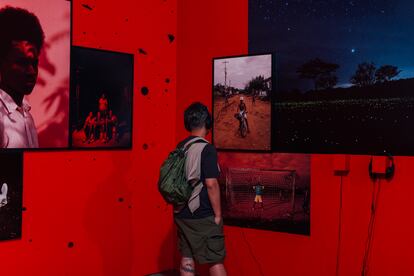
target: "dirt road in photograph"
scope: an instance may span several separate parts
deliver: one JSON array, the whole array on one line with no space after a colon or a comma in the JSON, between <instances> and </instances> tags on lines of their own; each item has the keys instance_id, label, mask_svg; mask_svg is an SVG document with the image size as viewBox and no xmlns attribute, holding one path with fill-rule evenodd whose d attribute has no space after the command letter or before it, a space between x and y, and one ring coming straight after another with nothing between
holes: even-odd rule
<instances>
[{"instance_id":1,"label":"dirt road in photograph","mask_svg":"<svg viewBox=\"0 0 414 276\"><path fill-rule=\"evenodd\" d=\"M214 142L217 148L222 149L256 150L271 150L271 106L270 101L257 100L253 105L252 97L247 96L243 96L246 103L248 114L247 113L250 131L245 138L241 137L239 130L239 122L234 116L237 112L238 105L240 101L240 96L234 96L229 99L229 103L226 107L224 98L216 98L214 104Z\"/></svg>"}]
</instances>

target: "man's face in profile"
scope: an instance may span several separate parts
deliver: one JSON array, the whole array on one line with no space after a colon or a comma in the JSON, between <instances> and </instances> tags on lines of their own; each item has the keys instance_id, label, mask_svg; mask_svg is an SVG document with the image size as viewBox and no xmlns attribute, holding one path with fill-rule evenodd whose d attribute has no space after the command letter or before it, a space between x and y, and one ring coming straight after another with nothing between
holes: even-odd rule
<instances>
[{"instance_id":1,"label":"man's face in profile","mask_svg":"<svg viewBox=\"0 0 414 276\"><path fill-rule=\"evenodd\" d=\"M27 41L14 41L11 48L4 61L0 64L1 82L3 87L12 90L12 92L23 95L30 95L36 83L38 74L38 70L39 52L35 45Z\"/></svg>"}]
</instances>

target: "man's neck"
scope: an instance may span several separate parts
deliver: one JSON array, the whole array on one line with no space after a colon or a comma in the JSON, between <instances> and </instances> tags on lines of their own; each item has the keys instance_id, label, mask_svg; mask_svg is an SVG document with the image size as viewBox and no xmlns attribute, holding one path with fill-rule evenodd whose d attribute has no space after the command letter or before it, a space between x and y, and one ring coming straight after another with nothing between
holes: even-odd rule
<instances>
[{"instance_id":1,"label":"man's neck","mask_svg":"<svg viewBox=\"0 0 414 276\"><path fill-rule=\"evenodd\" d=\"M195 130L191 132L191 136L202 137L200 138L205 138L206 134L205 136L205 131L201 130Z\"/></svg>"},{"instance_id":2,"label":"man's neck","mask_svg":"<svg viewBox=\"0 0 414 276\"><path fill-rule=\"evenodd\" d=\"M0 84L0 89L1 89L7 93L20 108L22 105L23 100L24 96L18 93L15 93L13 90L2 84Z\"/></svg>"}]
</instances>

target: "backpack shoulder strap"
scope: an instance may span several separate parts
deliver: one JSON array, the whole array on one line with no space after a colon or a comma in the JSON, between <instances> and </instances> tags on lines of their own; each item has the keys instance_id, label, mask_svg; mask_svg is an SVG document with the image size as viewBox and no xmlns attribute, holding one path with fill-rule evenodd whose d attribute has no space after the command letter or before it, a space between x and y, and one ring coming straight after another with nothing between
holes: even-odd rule
<instances>
[{"instance_id":1,"label":"backpack shoulder strap","mask_svg":"<svg viewBox=\"0 0 414 276\"><path fill-rule=\"evenodd\" d=\"M183 145L183 149L187 152L193 144L200 142L206 143L210 143L207 140L201 137L197 137L190 139L188 142Z\"/></svg>"},{"instance_id":2,"label":"backpack shoulder strap","mask_svg":"<svg viewBox=\"0 0 414 276\"><path fill-rule=\"evenodd\" d=\"M193 187L200 181L201 175L201 158L204 148L209 144L205 142L196 143L198 142L195 143L190 145L190 147L186 152L186 163L185 161L186 175L187 180Z\"/></svg>"}]
</instances>

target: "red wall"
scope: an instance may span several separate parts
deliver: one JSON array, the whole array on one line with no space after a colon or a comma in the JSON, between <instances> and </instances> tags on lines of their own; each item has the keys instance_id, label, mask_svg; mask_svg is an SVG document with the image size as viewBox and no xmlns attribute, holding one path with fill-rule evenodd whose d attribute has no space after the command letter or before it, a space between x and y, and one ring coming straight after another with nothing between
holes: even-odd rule
<instances>
[{"instance_id":1,"label":"red wall","mask_svg":"<svg viewBox=\"0 0 414 276\"><path fill-rule=\"evenodd\" d=\"M333 173L333 155L313 155L311 171L311 233L310 237L232 227L225 227L228 255L226 264L230 275L248 276L261 275L335 275L338 238L338 226L340 178ZM248 50L248 7L247 0L221 0L199 1L183 0L178 2L178 25L177 116L177 141L187 135L182 125L182 114L186 106L196 100L211 105L212 74L211 69L211 61L212 57L245 54ZM372 251L369 266L369 275L414 275L413 251L414 239L412 234L414 206L411 202L414 192L410 174L414 165L414 159L406 157L395 158L396 172L394 179L390 182L383 182L379 199ZM360 275L369 222L372 185L368 175L369 156L351 156L351 173L343 179L343 212L339 275Z\"/></svg>"},{"instance_id":2,"label":"red wall","mask_svg":"<svg viewBox=\"0 0 414 276\"><path fill-rule=\"evenodd\" d=\"M197 99L211 105L211 57L247 53L247 0L226 0L195 1L187 0L122 1L74 0L74 44L79 45L135 53L134 142L132 151L29 153L25 155L23 240L0 243L0 273L6 275L142 275L172 267L175 248L171 214L158 194L156 184L159 165L168 152L185 133L182 124L182 112L189 103ZM340 178L333 175L333 156L315 154L312 158L312 190L311 237L230 227L225 227L228 251L227 267L230 275L335 275ZM414 275L412 222L413 206L411 202L414 189L409 177L414 165L413 158L399 157L395 160L397 172L393 181L382 183L370 269L371 275ZM368 156L351 156L351 174L344 179L343 219L340 275L359 275L367 232L372 185L367 174ZM144 98L139 91L143 85L149 88L149 95ZM168 33L176 34L177 39L170 44ZM138 54L138 48L144 49L148 55ZM87 4L92 10L85 8L81 4ZM75 243L72 248L68 247L69 242ZM168 85L164 78L171 78Z\"/></svg>"},{"instance_id":3,"label":"red wall","mask_svg":"<svg viewBox=\"0 0 414 276\"><path fill-rule=\"evenodd\" d=\"M176 85L176 41L169 43L168 34L176 35L176 0L138 1L134 0L108 1L91 0L81 1L75 0L73 12L73 41L75 45L135 53L134 112L133 151L38 152L25 154L24 167L24 194L23 235L22 240L0 243L0 275L49 275L53 276L68 275L142 275L172 267L174 249L171 212L166 207L158 193L156 186L159 164L175 143ZM149 87L149 94L145 97L140 93L142 85ZM138 54L138 48L144 49L148 55ZM166 77L172 80L168 85L165 81ZM68 242L73 242L74 246L69 249ZM144 149L143 144L148 144L148 150ZM92 10L85 8L82 4L88 5Z\"/></svg>"}]
</instances>

